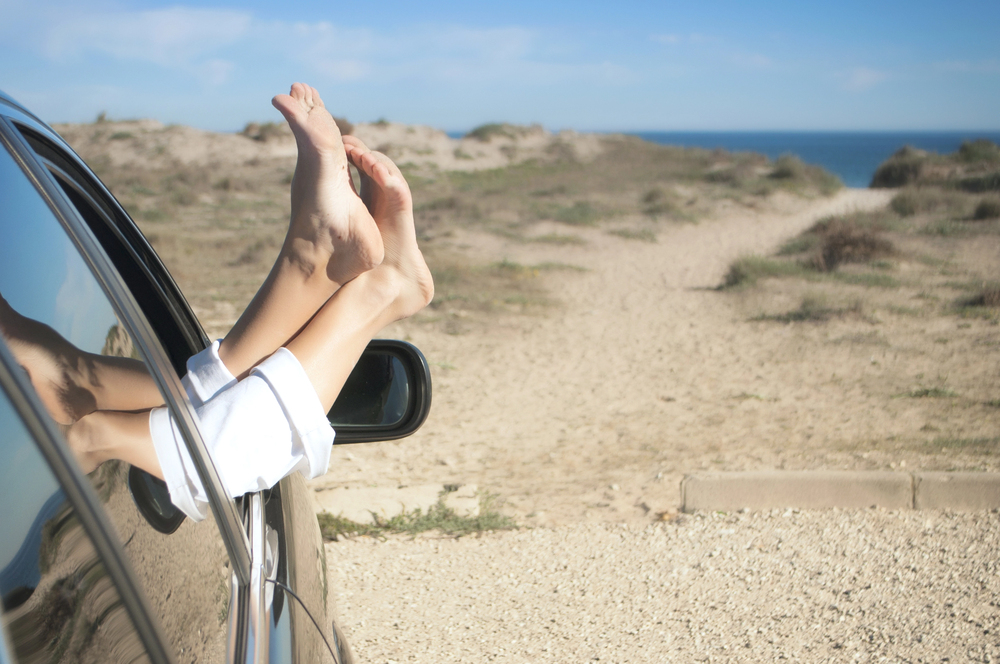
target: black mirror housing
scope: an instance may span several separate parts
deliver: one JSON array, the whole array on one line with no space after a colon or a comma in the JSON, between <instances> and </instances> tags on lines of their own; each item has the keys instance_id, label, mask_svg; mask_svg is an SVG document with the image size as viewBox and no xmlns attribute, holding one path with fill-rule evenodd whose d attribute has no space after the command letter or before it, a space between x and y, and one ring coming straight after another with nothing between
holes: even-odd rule
<instances>
[{"instance_id":1,"label":"black mirror housing","mask_svg":"<svg viewBox=\"0 0 1000 664\"><path fill-rule=\"evenodd\" d=\"M431 403L431 378L426 358L413 344L397 340L377 339L371 341L348 378L338 398L328 413L328 418L336 433L334 444L340 444L394 440L409 436L423 424L427 417Z\"/></svg>"}]
</instances>

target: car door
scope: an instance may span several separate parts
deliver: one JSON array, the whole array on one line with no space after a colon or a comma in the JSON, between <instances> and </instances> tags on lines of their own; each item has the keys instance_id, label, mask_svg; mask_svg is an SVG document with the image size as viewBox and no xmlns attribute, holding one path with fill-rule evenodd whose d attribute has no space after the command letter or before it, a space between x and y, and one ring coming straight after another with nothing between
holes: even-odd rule
<instances>
[{"instance_id":1,"label":"car door","mask_svg":"<svg viewBox=\"0 0 1000 664\"><path fill-rule=\"evenodd\" d=\"M293 521L281 508L280 492L251 496L238 504L227 497L198 436L197 427L177 377L187 357L205 344L204 336L166 271L118 206L90 173L44 125L0 96L0 140L0 183L4 188L0 216L0 246L6 268L0 276L0 292L18 315L48 328L83 352L140 362L181 424L211 497L211 518L197 524L178 515L156 478L120 462L109 461L87 477L93 500L84 502L90 511L113 523L109 547L122 555L108 566L138 587L139 615L145 615L161 634L168 650L180 661L289 661L303 645L320 637L314 627L310 636L285 624L285 638L270 639L280 622L271 618L277 569L288 570L290 561L277 562L280 550L300 552L309 547L285 545L294 539L265 522L269 513L274 524ZM75 465L51 415L42 408L39 420L56 429L49 442L64 470ZM310 610L324 623L326 606L314 603ZM44 506L38 506L41 528L51 528ZM38 578L28 594L23 607L45 584ZM15 652L36 659L13 638ZM312 587L320 576L312 564ZM39 625L50 625L50 617L41 617ZM21 377L20 389L33 390ZM35 393L35 405L46 401Z\"/></svg>"}]
</instances>

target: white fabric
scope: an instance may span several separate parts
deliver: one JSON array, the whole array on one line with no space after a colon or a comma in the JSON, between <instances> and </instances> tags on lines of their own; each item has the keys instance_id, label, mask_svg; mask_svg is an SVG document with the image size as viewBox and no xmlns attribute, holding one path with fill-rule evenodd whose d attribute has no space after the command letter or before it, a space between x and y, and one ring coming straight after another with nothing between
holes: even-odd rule
<instances>
[{"instance_id":1,"label":"white fabric","mask_svg":"<svg viewBox=\"0 0 1000 664\"><path fill-rule=\"evenodd\" d=\"M233 497L270 488L288 474L297 470L309 479L327 472L334 435L322 406L302 366L291 352L283 347L252 370L250 376L238 383L219 358L217 342L188 361L188 373L182 381L196 410L203 439L224 486ZM207 513L207 495L175 422L167 408L157 408L150 413L150 431L172 502L194 520L201 520Z\"/></svg>"}]
</instances>

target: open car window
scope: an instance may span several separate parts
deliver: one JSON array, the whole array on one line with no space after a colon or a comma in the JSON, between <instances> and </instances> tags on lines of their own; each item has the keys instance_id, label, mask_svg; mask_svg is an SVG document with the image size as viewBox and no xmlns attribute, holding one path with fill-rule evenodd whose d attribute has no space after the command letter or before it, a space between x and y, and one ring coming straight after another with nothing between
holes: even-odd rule
<instances>
[{"instance_id":1,"label":"open car window","mask_svg":"<svg viewBox=\"0 0 1000 664\"><path fill-rule=\"evenodd\" d=\"M75 434L86 422L108 417L132 422L135 441L118 429L94 427L86 445L71 445L119 535L123 547L173 649L188 661L223 660L225 656L232 577L227 549L212 518L199 523L177 518L163 489L139 466L119 460L106 461L93 470L93 452L114 445L130 454L143 446L143 425L148 432L148 410L165 402L131 335L93 273L43 196L7 150L0 148L0 282L0 334L51 418L70 441L78 442ZM155 472L155 452L150 465L148 454L143 465ZM47 632L31 638L46 639ZM80 214L96 214L93 209Z\"/></svg>"}]
</instances>

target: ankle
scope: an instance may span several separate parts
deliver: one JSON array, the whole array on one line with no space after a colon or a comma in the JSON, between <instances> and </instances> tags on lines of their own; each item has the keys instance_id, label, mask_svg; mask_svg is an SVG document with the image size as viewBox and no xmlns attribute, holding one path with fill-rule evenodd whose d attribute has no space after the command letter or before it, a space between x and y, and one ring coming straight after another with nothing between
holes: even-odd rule
<instances>
[{"instance_id":1,"label":"ankle","mask_svg":"<svg viewBox=\"0 0 1000 664\"><path fill-rule=\"evenodd\" d=\"M96 411L81 418L71 425L66 432L67 441L71 450L74 454L85 473L89 473L109 458L108 451L105 447L108 437L108 432L101 411Z\"/></svg>"}]
</instances>

